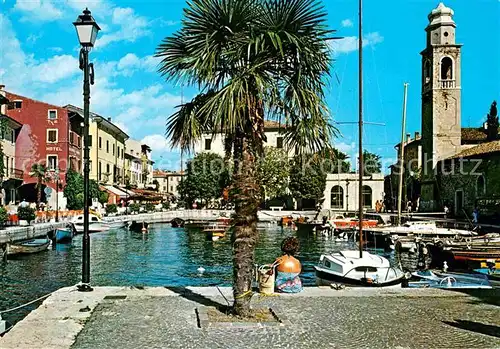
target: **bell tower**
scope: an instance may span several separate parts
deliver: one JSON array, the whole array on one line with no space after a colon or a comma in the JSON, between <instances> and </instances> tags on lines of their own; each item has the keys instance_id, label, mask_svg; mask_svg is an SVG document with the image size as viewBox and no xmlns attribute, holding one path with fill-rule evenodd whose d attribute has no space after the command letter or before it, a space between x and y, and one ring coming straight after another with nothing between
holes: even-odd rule
<instances>
[{"instance_id":1,"label":"bell tower","mask_svg":"<svg viewBox=\"0 0 500 349\"><path fill-rule=\"evenodd\" d=\"M432 210L437 209L438 199L434 175L437 162L460 151L461 145L461 45L456 43L456 25L453 19L453 10L442 3L428 15L429 23L426 29L427 34L426 47L421 53L422 57L422 170L421 205L423 209Z\"/></svg>"}]
</instances>

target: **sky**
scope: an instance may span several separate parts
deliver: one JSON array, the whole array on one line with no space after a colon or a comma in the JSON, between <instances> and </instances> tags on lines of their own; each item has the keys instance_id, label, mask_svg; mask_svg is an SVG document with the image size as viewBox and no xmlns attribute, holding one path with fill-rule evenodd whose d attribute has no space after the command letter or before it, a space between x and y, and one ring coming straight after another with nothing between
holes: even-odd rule
<instances>
[{"instance_id":1,"label":"sky","mask_svg":"<svg viewBox=\"0 0 500 349\"><path fill-rule=\"evenodd\" d=\"M85 7L89 8L101 28L96 46L89 56L95 67L95 84L91 89L91 111L109 117L131 137L149 144L157 167L172 170L180 169L180 155L178 149L171 149L169 141L165 137L165 123L178 104L195 96L195 88L175 86L167 82L156 72L158 61L153 55L162 39L180 29L185 0L130 0L126 1L96 0L0 0L0 83L9 91L58 105L72 104L82 106L82 73L78 67L79 44L72 23ZM384 170L397 159L394 145L400 141L403 92L403 82L409 82L406 132L413 134L421 129L421 51L425 48L427 16L440 2L433 0L364 0L363 18L364 56L364 116L366 123L363 138L365 148L382 156ZM485 119L492 101L500 99L500 32L497 27L500 13L500 0L449 0L444 3L455 11L457 43L462 43L462 126L479 127ZM357 154L358 82L357 26L358 10L357 0L323 0L328 16L328 24L342 39L332 44L334 61L326 95L332 119L338 123L340 134L334 141L334 145L355 159Z\"/></svg>"}]
</instances>

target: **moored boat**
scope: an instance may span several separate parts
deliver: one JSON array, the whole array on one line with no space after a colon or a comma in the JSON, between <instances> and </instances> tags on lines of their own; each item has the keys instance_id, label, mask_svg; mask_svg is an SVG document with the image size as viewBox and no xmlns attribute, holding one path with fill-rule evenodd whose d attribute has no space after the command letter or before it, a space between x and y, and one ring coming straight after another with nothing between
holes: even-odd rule
<instances>
[{"instance_id":1,"label":"moored boat","mask_svg":"<svg viewBox=\"0 0 500 349\"><path fill-rule=\"evenodd\" d=\"M54 236L56 243L62 243L71 242L74 235L73 229L69 228L59 228L55 230L55 236Z\"/></svg>"},{"instance_id":2,"label":"moored boat","mask_svg":"<svg viewBox=\"0 0 500 349\"><path fill-rule=\"evenodd\" d=\"M340 251L342 252L321 255L319 263L315 268L316 274L316 283L319 285L344 284L342 285L369 287L383 287L400 285L405 277L404 272L398 268L392 267L386 258L363 251L361 259L358 251Z\"/></svg>"},{"instance_id":3,"label":"moored boat","mask_svg":"<svg viewBox=\"0 0 500 349\"><path fill-rule=\"evenodd\" d=\"M170 221L171 225L173 228L177 228L180 227L180 228L184 227L185 221L179 218L175 218Z\"/></svg>"},{"instance_id":4,"label":"moored boat","mask_svg":"<svg viewBox=\"0 0 500 349\"><path fill-rule=\"evenodd\" d=\"M9 244L7 254L10 255L29 254L41 252L47 250L50 245L50 240L47 238L40 239L35 239L28 241L20 243L14 244Z\"/></svg>"},{"instance_id":5,"label":"moored boat","mask_svg":"<svg viewBox=\"0 0 500 349\"><path fill-rule=\"evenodd\" d=\"M492 287L487 278L481 275L454 273L441 273L436 271L427 270L423 271L418 271L411 274L413 278L417 279L417 281L410 281L407 286L413 288L430 288L453 289L490 289Z\"/></svg>"},{"instance_id":6,"label":"moored boat","mask_svg":"<svg viewBox=\"0 0 500 349\"><path fill-rule=\"evenodd\" d=\"M103 222L97 215L93 214L89 214L89 231L90 233L95 232L100 232L107 231L110 229L109 225ZM83 233L84 229L83 224L84 219L84 215L83 214L75 216L71 222L75 225L75 230L79 233Z\"/></svg>"},{"instance_id":7,"label":"moored boat","mask_svg":"<svg viewBox=\"0 0 500 349\"><path fill-rule=\"evenodd\" d=\"M149 224L148 222L142 221L143 222L132 221L128 227L130 231L141 233L146 233L148 232Z\"/></svg>"},{"instance_id":8,"label":"moored boat","mask_svg":"<svg viewBox=\"0 0 500 349\"><path fill-rule=\"evenodd\" d=\"M206 227L203 229L203 233L205 233L208 240L216 241L224 237L226 233L229 228L228 226L214 224Z\"/></svg>"},{"instance_id":9,"label":"moored boat","mask_svg":"<svg viewBox=\"0 0 500 349\"><path fill-rule=\"evenodd\" d=\"M186 220L183 224L183 227L189 229L202 229L207 223L206 221L200 220L194 220L188 219L190 220Z\"/></svg>"}]
</instances>

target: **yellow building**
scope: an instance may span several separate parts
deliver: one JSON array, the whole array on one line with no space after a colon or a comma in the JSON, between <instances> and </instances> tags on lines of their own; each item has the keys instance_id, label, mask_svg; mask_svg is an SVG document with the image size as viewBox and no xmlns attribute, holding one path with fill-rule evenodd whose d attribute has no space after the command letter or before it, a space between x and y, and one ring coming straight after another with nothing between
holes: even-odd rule
<instances>
[{"instance_id":1,"label":"yellow building","mask_svg":"<svg viewBox=\"0 0 500 349\"><path fill-rule=\"evenodd\" d=\"M129 136L117 126L111 122L111 118L106 118L94 113L90 113L89 133L90 137L90 178L103 185L125 185L125 143ZM68 104L66 108L72 111L83 114L83 110Z\"/></svg>"}]
</instances>

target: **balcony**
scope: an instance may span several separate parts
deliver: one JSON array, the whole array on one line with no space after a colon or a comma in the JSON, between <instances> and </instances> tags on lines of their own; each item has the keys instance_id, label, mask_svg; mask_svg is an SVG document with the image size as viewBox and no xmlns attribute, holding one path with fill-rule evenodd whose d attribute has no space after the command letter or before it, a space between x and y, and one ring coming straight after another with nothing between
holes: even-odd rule
<instances>
[{"instance_id":1,"label":"balcony","mask_svg":"<svg viewBox=\"0 0 500 349\"><path fill-rule=\"evenodd\" d=\"M448 79L444 80L440 80L440 85L441 89L451 89L456 88L456 83L454 79Z\"/></svg>"}]
</instances>

